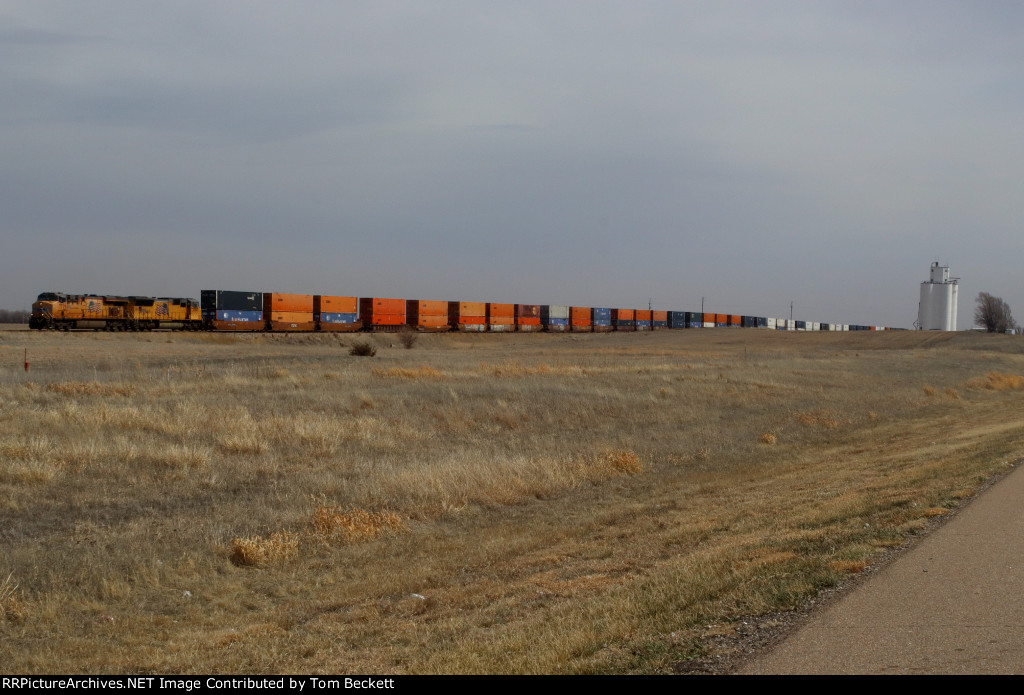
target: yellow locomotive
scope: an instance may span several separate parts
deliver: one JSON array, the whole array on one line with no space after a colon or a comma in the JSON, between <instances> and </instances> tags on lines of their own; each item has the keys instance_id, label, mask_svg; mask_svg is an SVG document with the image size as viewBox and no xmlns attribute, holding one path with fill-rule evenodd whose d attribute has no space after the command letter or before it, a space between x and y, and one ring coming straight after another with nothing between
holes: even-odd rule
<instances>
[{"instance_id":1,"label":"yellow locomotive","mask_svg":"<svg viewBox=\"0 0 1024 695\"><path fill-rule=\"evenodd\" d=\"M149 330L162 328L196 330L202 327L201 305L197 299L181 298L127 297L84 294L80 295L49 292L41 293L32 306L30 328L66 330L73 329L124 330Z\"/></svg>"}]
</instances>

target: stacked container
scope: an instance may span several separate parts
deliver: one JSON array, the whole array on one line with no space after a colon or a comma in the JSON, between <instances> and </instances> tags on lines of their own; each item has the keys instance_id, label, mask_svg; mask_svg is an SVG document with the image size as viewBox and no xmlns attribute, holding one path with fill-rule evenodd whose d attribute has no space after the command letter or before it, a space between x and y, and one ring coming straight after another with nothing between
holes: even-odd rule
<instances>
[{"instance_id":1,"label":"stacked container","mask_svg":"<svg viewBox=\"0 0 1024 695\"><path fill-rule=\"evenodd\" d=\"M449 325L453 330L473 332L481 332L487 330L487 315L486 304L482 302L466 302L450 301L448 305L449 317Z\"/></svg>"},{"instance_id":2,"label":"stacked container","mask_svg":"<svg viewBox=\"0 0 1024 695\"><path fill-rule=\"evenodd\" d=\"M542 330L541 320L540 305L531 305L517 304L515 307L515 315L516 329L521 332L531 332Z\"/></svg>"},{"instance_id":3,"label":"stacked container","mask_svg":"<svg viewBox=\"0 0 1024 695\"><path fill-rule=\"evenodd\" d=\"M320 331L338 332L345 331L356 331L360 329L362 324L359 318L358 298L352 297L313 295L313 309L314 319Z\"/></svg>"},{"instance_id":4,"label":"stacked container","mask_svg":"<svg viewBox=\"0 0 1024 695\"><path fill-rule=\"evenodd\" d=\"M488 330L495 332L510 332L515 330L515 304L493 303L487 303L486 307Z\"/></svg>"},{"instance_id":5,"label":"stacked container","mask_svg":"<svg viewBox=\"0 0 1024 695\"><path fill-rule=\"evenodd\" d=\"M649 331L652 327L652 312L649 308L648 310L635 310L634 314L636 323L636 330L641 331Z\"/></svg>"},{"instance_id":6,"label":"stacked container","mask_svg":"<svg viewBox=\"0 0 1024 695\"><path fill-rule=\"evenodd\" d=\"M201 290L201 308L204 323L216 330L231 330L254 331L264 330L265 326L263 314L263 292L247 292L208 290Z\"/></svg>"},{"instance_id":7,"label":"stacked container","mask_svg":"<svg viewBox=\"0 0 1024 695\"><path fill-rule=\"evenodd\" d=\"M668 311L660 311L656 310L652 312L652 328L655 329L668 328Z\"/></svg>"},{"instance_id":8,"label":"stacked container","mask_svg":"<svg viewBox=\"0 0 1024 695\"><path fill-rule=\"evenodd\" d=\"M570 307L570 330L574 332L589 332L593 330L592 317L592 309L589 307L575 307Z\"/></svg>"},{"instance_id":9,"label":"stacked container","mask_svg":"<svg viewBox=\"0 0 1024 695\"><path fill-rule=\"evenodd\" d=\"M668 314L668 327L673 329L684 328L689 328L689 321L687 316L687 312L671 311Z\"/></svg>"},{"instance_id":10,"label":"stacked container","mask_svg":"<svg viewBox=\"0 0 1024 695\"><path fill-rule=\"evenodd\" d=\"M689 327L694 328L701 328L704 324L704 316L702 312L686 312Z\"/></svg>"},{"instance_id":11,"label":"stacked container","mask_svg":"<svg viewBox=\"0 0 1024 695\"><path fill-rule=\"evenodd\" d=\"M406 324L406 300L402 299L376 298L364 298L360 298L360 319L364 327L374 331L398 331Z\"/></svg>"},{"instance_id":12,"label":"stacked container","mask_svg":"<svg viewBox=\"0 0 1024 695\"><path fill-rule=\"evenodd\" d=\"M545 330L551 332L565 332L569 331L570 325L570 307L565 305L541 305L541 322Z\"/></svg>"},{"instance_id":13,"label":"stacked container","mask_svg":"<svg viewBox=\"0 0 1024 695\"><path fill-rule=\"evenodd\" d=\"M607 332L612 330L612 308L598 308L596 307L592 309L592 327L594 332Z\"/></svg>"},{"instance_id":14,"label":"stacked container","mask_svg":"<svg viewBox=\"0 0 1024 695\"><path fill-rule=\"evenodd\" d=\"M263 303L264 321L270 330L279 331L313 331L315 327L314 314L314 295L287 294L281 293L263 293Z\"/></svg>"},{"instance_id":15,"label":"stacked container","mask_svg":"<svg viewBox=\"0 0 1024 695\"><path fill-rule=\"evenodd\" d=\"M727 320L726 322L729 327L742 327L742 317L739 315L727 315Z\"/></svg>"},{"instance_id":16,"label":"stacked container","mask_svg":"<svg viewBox=\"0 0 1024 695\"><path fill-rule=\"evenodd\" d=\"M406 317L407 325L419 331L426 332L441 332L450 330L448 312L448 301L406 300Z\"/></svg>"},{"instance_id":17,"label":"stacked container","mask_svg":"<svg viewBox=\"0 0 1024 695\"><path fill-rule=\"evenodd\" d=\"M635 311L630 309L612 309L612 324L615 331L636 331L636 326Z\"/></svg>"}]
</instances>

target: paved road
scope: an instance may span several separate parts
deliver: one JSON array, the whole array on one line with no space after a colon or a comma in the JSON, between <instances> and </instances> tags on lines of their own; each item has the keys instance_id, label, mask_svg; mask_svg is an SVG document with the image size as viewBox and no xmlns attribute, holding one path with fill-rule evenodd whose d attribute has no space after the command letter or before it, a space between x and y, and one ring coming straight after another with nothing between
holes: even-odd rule
<instances>
[{"instance_id":1,"label":"paved road","mask_svg":"<svg viewBox=\"0 0 1024 695\"><path fill-rule=\"evenodd\" d=\"M901 557L814 617L778 646L747 664L739 673L758 674L1024 674L1024 471L1021 467L982 494L954 518Z\"/></svg>"}]
</instances>

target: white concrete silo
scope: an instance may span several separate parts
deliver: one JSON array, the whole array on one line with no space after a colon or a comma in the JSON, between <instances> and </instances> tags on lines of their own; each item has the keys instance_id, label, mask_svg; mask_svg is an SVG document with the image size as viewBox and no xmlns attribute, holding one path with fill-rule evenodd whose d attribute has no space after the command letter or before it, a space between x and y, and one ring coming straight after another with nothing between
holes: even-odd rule
<instances>
[{"instance_id":1,"label":"white concrete silo","mask_svg":"<svg viewBox=\"0 0 1024 695\"><path fill-rule=\"evenodd\" d=\"M941 265L936 261L932 263L930 271L930 280L921 283L918 325L921 330L955 331L957 319L958 282L959 278L949 278L949 266Z\"/></svg>"}]
</instances>

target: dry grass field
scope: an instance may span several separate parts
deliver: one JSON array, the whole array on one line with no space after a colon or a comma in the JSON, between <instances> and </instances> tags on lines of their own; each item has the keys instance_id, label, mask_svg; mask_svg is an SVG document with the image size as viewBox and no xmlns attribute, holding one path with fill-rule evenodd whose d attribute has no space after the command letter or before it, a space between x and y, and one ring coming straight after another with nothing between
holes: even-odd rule
<instances>
[{"instance_id":1,"label":"dry grass field","mask_svg":"<svg viewBox=\"0 0 1024 695\"><path fill-rule=\"evenodd\" d=\"M1009 336L891 333L798 333L719 329L606 335L426 335L407 351L395 337L0 332L0 641L5 673L654 673L681 670L749 618L796 606L898 546L1014 464L1024 449L1024 341ZM374 358L349 355L354 339L376 342Z\"/></svg>"}]
</instances>

